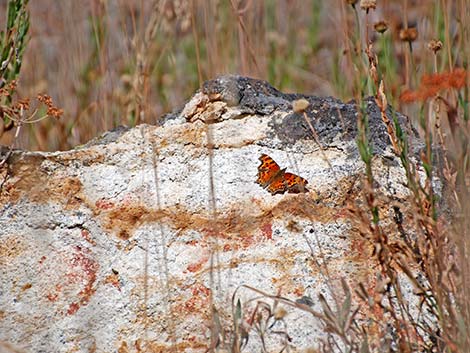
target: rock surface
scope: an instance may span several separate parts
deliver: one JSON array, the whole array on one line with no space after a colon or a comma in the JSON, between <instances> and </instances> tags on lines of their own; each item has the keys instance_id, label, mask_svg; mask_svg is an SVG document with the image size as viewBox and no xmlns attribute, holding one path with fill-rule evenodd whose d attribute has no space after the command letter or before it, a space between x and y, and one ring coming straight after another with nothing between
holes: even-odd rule
<instances>
[{"instance_id":1,"label":"rock surface","mask_svg":"<svg viewBox=\"0 0 470 353\"><path fill-rule=\"evenodd\" d=\"M266 329L264 340L268 351L278 351L287 345L295 350L318 345L325 329L315 316L261 294L279 295L321 312L317 297L320 292L329 300L341 277L351 284L363 283L373 289L377 269L371 257L372 249L349 220L348 203L360 199L363 165L356 147L356 107L331 98L323 98L281 93L265 82L237 76L224 76L204 84L180 112L164 116L161 126L141 126L113 131L75 150L49 153L15 151L9 160L8 167L1 170L0 211L0 340L23 352L160 352L175 351L204 352L217 342L220 348L233 332L233 314L241 310L248 339L243 351L258 351L261 344L259 332L249 325L255 307L287 312ZM378 189L400 207L406 224L409 205L404 172L392 150L386 130L374 101L369 99L367 106L375 155L373 164ZM268 154L283 168L308 180L308 193L272 195L255 183L260 154ZM302 114L292 112L292 100L306 98L310 104L306 112L323 148L319 148ZM410 130L412 146L419 150L420 143ZM381 213L391 212L391 204L380 204ZM389 235L398 233L393 224L386 225ZM398 114L405 127L406 119Z\"/></svg>"}]
</instances>

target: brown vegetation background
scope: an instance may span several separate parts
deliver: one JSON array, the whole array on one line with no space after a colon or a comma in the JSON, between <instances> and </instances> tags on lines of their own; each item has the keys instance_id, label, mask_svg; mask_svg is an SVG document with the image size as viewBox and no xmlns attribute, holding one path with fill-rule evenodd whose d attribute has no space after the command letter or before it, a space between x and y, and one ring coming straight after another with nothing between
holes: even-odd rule
<instances>
[{"instance_id":1,"label":"brown vegetation background","mask_svg":"<svg viewBox=\"0 0 470 353\"><path fill-rule=\"evenodd\" d=\"M178 108L190 97L203 81L225 73L235 73L264 79L280 90L317 95L330 95L346 100L357 97L361 89L367 95L375 92L360 88L367 73L357 62L361 43L368 39L378 54L390 103L405 113L417 111L402 104L398 97L404 90L417 88L423 75L433 73L434 55L428 48L429 40L438 39L445 43L437 58L437 71L446 71L468 62L468 33L465 29L470 17L466 0L448 1L381 0L375 10L371 10L365 24L365 12L356 4L355 11L348 1L293 0L264 1L214 0L134 1L114 0L66 1L42 0L29 2L31 29L18 84L18 96L24 98L46 92L65 113L59 120L47 119L22 129L17 147L36 150L64 150L86 142L100 133L119 125L131 126L143 122L155 124L163 114ZM408 26L417 28L418 38L411 43L400 39L400 30ZM373 25L384 20L388 28L382 35L376 32ZM2 1L0 9L0 28L4 28L6 1ZM0 144L10 144L15 131L3 135ZM367 26L369 38L364 38Z\"/></svg>"}]
</instances>

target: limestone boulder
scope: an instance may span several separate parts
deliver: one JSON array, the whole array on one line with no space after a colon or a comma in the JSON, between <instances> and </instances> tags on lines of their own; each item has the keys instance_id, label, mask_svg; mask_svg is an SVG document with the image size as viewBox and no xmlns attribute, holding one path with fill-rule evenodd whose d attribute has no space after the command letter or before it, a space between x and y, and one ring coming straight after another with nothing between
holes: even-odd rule
<instances>
[{"instance_id":1,"label":"limestone boulder","mask_svg":"<svg viewBox=\"0 0 470 353\"><path fill-rule=\"evenodd\" d=\"M288 347L292 351L318 346L326 329L317 315L322 313L319 294L332 301L343 298L340 281L343 277L353 289L359 282L374 288L378 269L373 259L373 249L351 219L350 206L360 202L364 169L357 147L357 109L354 102L345 103L336 99L281 93L265 82L238 76L223 76L206 83L179 111L163 117L158 126L141 125L131 129L121 128L108 132L83 146L64 152L36 152L14 151L0 172L0 349L25 352L205 352L212 349L228 349L237 344L246 352L260 351L261 346L272 352ZM378 190L401 209L406 224L409 220L410 205L404 170L393 151L376 103L370 99L365 102L374 154L373 166ZM277 182L291 172L308 181L306 188L273 194L256 183L262 154L269 155L285 172L277 175ZM396 113L409 138L414 153L418 153L421 143L403 115ZM304 113L293 111L292 102L302 98L310 102ZM379 205L381 214L393 212L390 202ZM398 234L395 224L383 224L389 234ZM258 315L266 319L264 328L254 325Z\"/></svg>"}]
</instances>

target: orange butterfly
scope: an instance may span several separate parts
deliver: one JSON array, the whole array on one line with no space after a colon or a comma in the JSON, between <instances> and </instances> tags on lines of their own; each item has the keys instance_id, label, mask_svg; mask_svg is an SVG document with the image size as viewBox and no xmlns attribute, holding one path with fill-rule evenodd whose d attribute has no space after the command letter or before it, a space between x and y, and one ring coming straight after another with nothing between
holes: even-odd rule
<instances>
[{"instance_id":1,"label":"orange butterfly","mask_svg":"<svg viewBox=\"0 0 470 353\"><path fill-rule=\"evenodd\" d=\"M297 175L291 173L285 172L286 168L282 169L279 166L271 157L265 154L262 154L259 159L262 162L258 168L258 178L256 182L264 188L266 188L273 195L277 193L283 193L287 191L290 193L296 193L305 192L309 191L304 187L308 184L307 180Z\"/></svg>"}]
</instances>

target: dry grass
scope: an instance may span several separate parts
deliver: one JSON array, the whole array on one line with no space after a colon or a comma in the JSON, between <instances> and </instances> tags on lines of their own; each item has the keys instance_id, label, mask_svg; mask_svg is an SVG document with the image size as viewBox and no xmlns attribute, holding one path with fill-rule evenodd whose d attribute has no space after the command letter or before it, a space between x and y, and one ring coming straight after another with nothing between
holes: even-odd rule
<instances>
[{"instance_id":1,"label":"dry grass","mask_svg":"<svg viewBox=\"0 0 470 353\"><path fill-rule=\"evenodd\" d=\"M108 2L94 1L83 3L44 1L29 3L30 19L30 36L24 56L18 86L18 97L34 97L40 93L48 93L65 113L59 122L46 120L22 132L19 145L26 149L54 150L67 149L87 141L98 133L120 124L133 125L141 122L156 123L161 115L178 107L197 89L202 81L223 73L231 72L265 79L281 90L335 96L348 100L364 89L366 94L374 94L370 83L363 87L368 68L359 50L364 50L366 41L371 40L378 57L378 72L383 75L390 102L399 110L416 111L400 102L399 98L404 89L416 90L422 76L433 72L435 60L438 72L449 72L455 67L462 67L468 53L465 28L466 2L437 1L430 6L409 2L407 11L402 11L406 1L384 1L364 19L365 15L358 5L354 11L345 1L327 2L315 0L297 2L285 1L202 1L198 0L129 2L120 0ZM404 17L419 30L415 42L402 41ZM428 47L430 39L439 39L445 44L435 57ZM374 32L373 27L382 20L388 28L384 33ZM11 141L13 133L5 134L1 140L5 145ZM367 24L369 30L366 39L364 28Z\"/></svg>"},{"instance_id":2,"label":"dry grass","mask_svg":"<svg viewBox=\"0 0 470 353\"><path fill-rule=\"evenodd\" d=\"M466 0L421 2L408 0L382 0L374 7L375 1L239 1L191 0L169 1L93 1L85 2L43 0L30 2L30 36L15 92L9 99L4 93L2 103L4 112L40 93L48 93L63 111L61 119L40 119L33 124L11 113L4 125L18 128L2 129L1 142L31 149L49 150L66 149L85 142L100 132L121 124L157 123L162 114L180 106L206 79L229 72L266 79L280 90L335 96L360 102L368 95L375 96L394 149L406 172L409 190L413 197L414 216L417 232L412 238L403 227L401 211L396 208L391 220L402 235L402 241L392 241L382 226L376 200L383 196L374 187L371 147L368 138L368 116L358 103L358 145L365 167L362 205L350 204L351 217L366 239L375 245L375 258L380 268L380 285L372 295L360 284L354 289L342 283L343 295L335 298L335 305L320 297L323 313L314 312L306 305L248 288L265 299L258 303L251 319L243 321L242 305L233 299L233 327L226 348L237 353L252 330L263 338L273 321L283 319L277 307L280 303L308 312L323 322L329 337L320 348L325 351L393 351L466 352L470 346L470 267L467 258L470 251L470 200L469 117L470 5ZM388 103L411 117L426 144L418 163L424 167L426 177L423 182L416 173L417 167L409 154L406 136L397 122L387 118L385 111ZM428 319L415 318L405 303L400 279L402 273L413 283ZM357 303L351 303L351 292L388 319L366 327L356 320ZM213 336L222 330L214 308ZM436 180L445 185L443 196L436 195L434 188ZM47 99L45 116L54 116L48 108L58 109ZM213 337L211 349L222 343ZM284 332L277 332L285 338L288 347L288 335ZM416 270L422 274L420 280L416 280Z\"/></svg>"}]
</instances>

